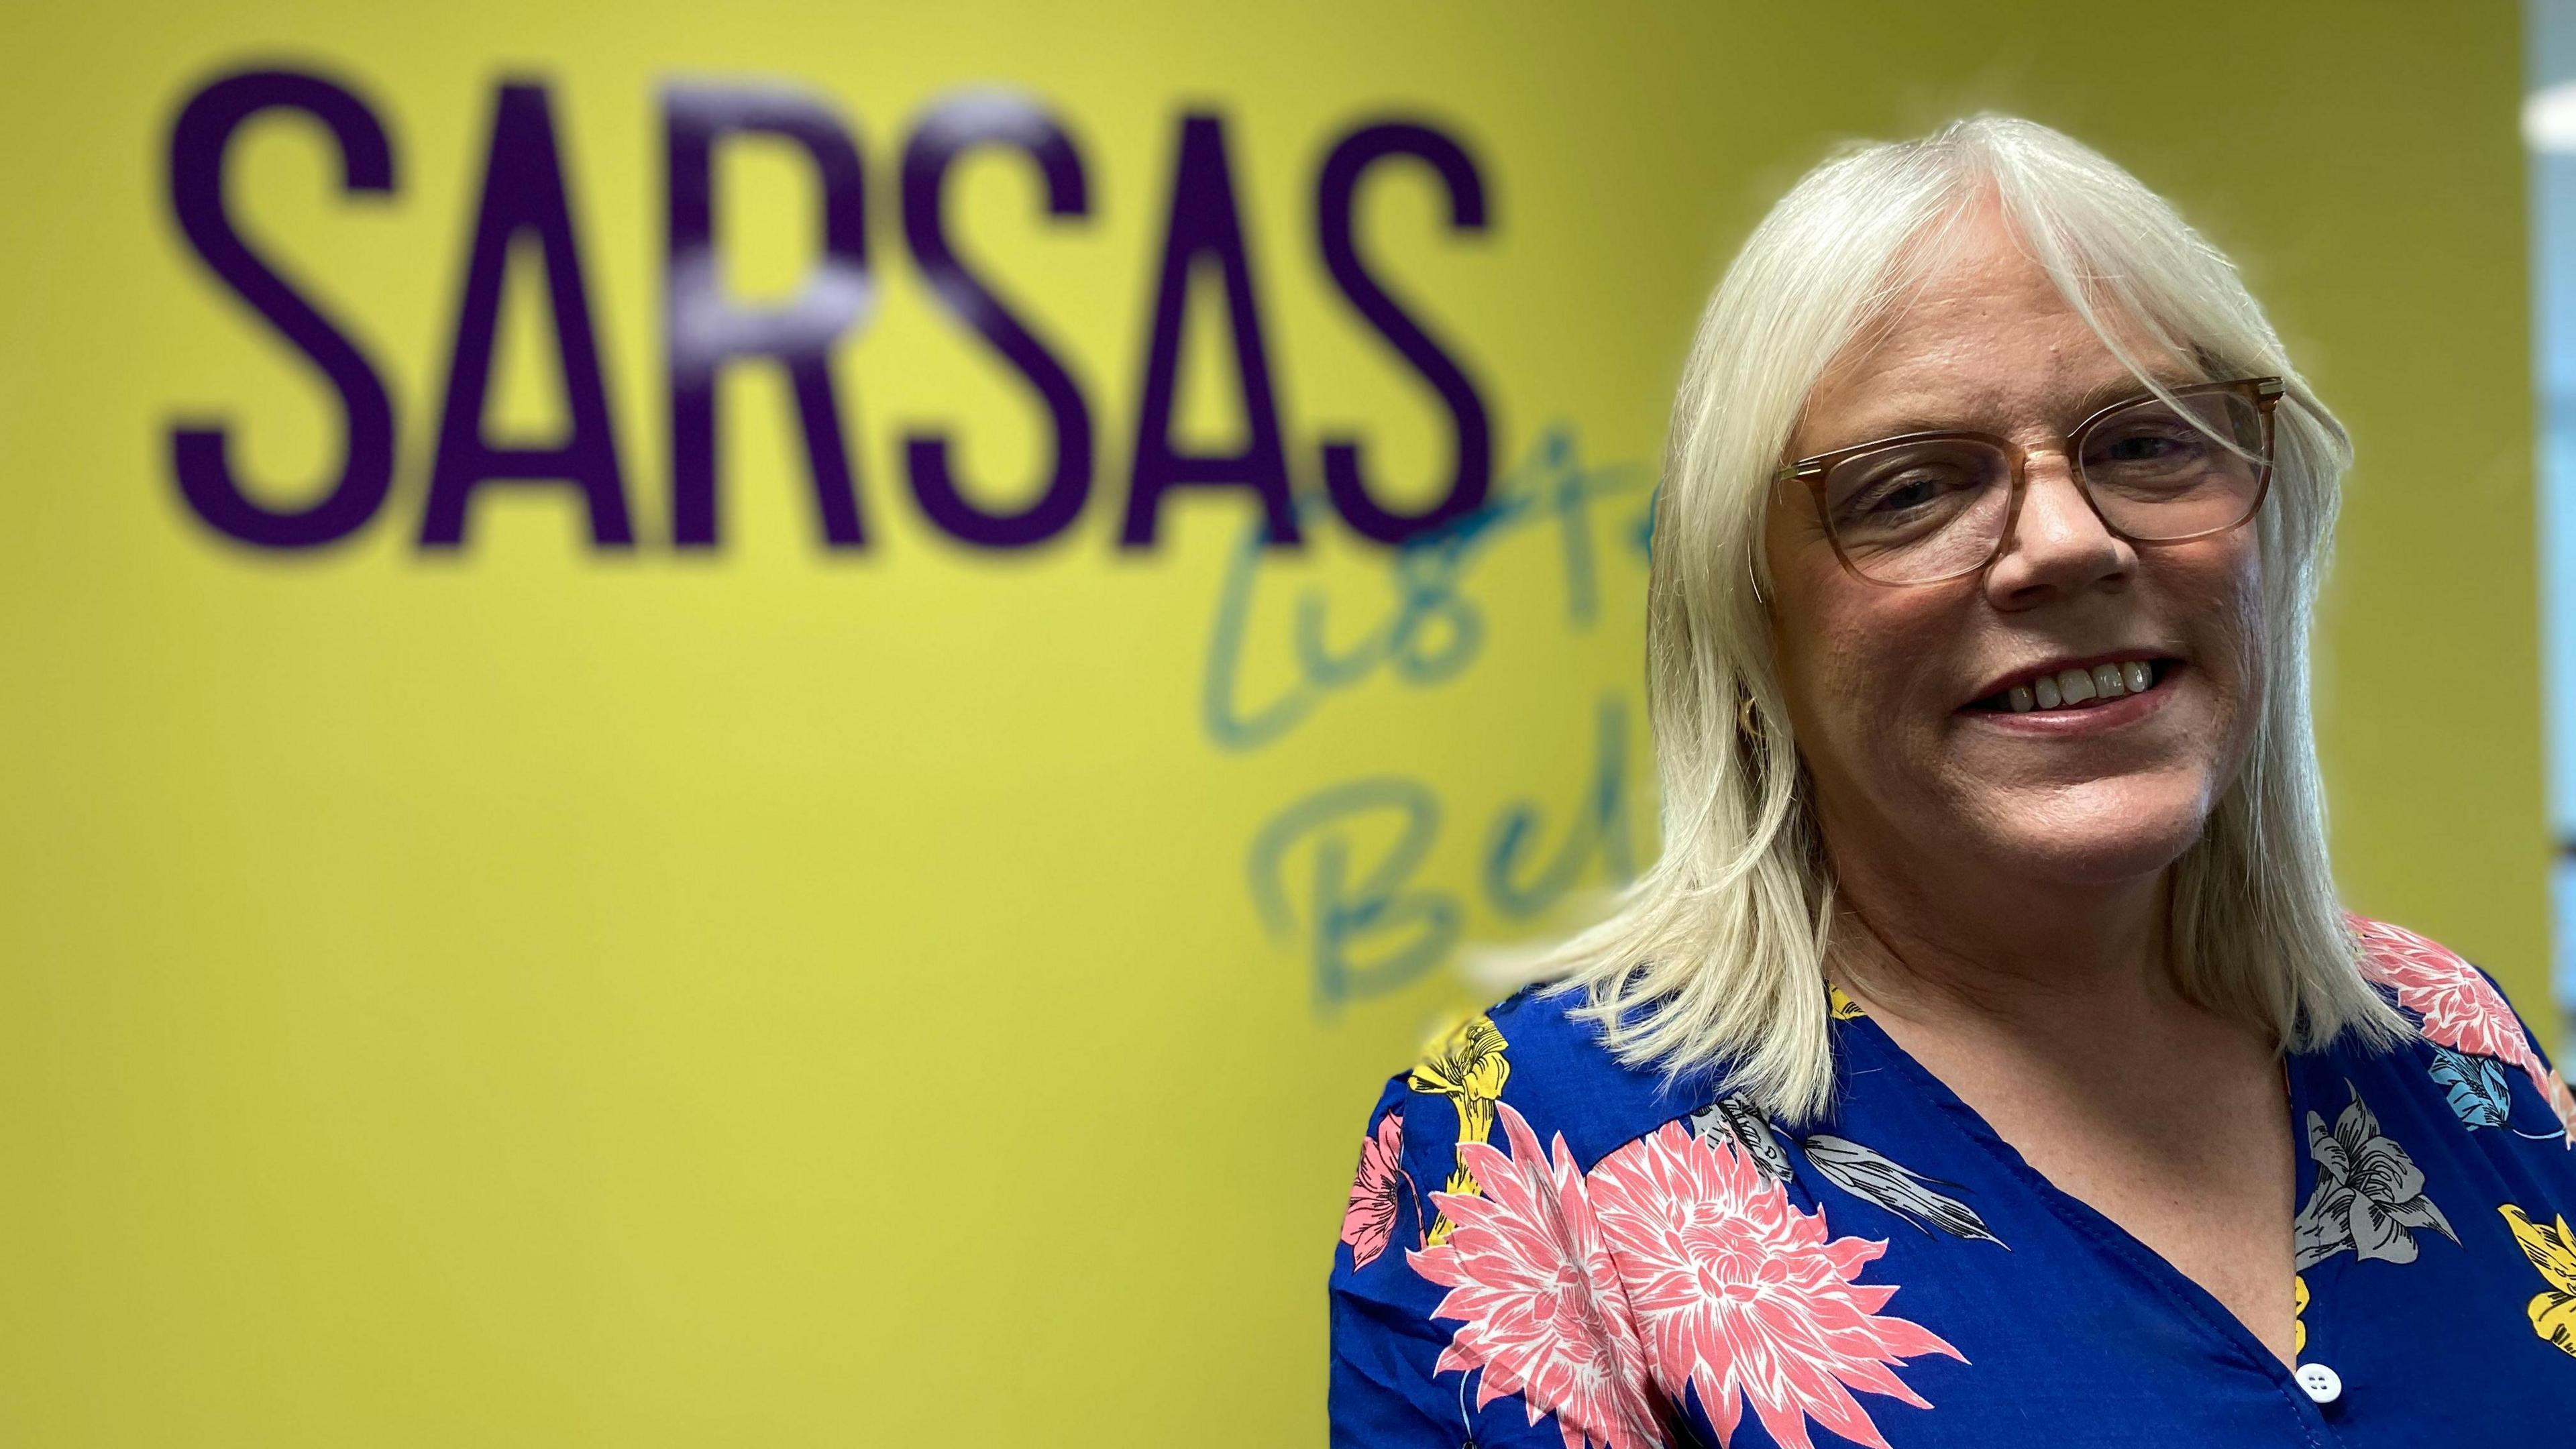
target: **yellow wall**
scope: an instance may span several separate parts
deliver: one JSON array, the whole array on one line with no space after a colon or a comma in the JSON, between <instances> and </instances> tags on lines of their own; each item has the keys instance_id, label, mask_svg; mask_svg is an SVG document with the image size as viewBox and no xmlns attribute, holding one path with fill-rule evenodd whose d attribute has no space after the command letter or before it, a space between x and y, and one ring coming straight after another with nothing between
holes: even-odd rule
<instances>
[{"instance_id":1,"label":"yellow wall","mask_svg":"<svg viewBox=\"0 0 2576 1449\"><path fill-rule=\"evenodd\" d=\"M2462 947L2538 1010L2545 976L2516 16L2509 4L1394 6L676 4L256 4L17 7L4 22L7 517L0 548L0 1438L15 1444L1299 1444L1319 1437L1327 1254L1369 1094L1463 991L1442 972L1331 1001L1313 970L1318 880L1358 886L1422 829L1394 917L1353 926L1348 954L1383 971L1446 908L1473 940L1535 930L1484 878L1501 822L1534 806L1536 835L1507 875L1526 889L1559 851L1593 885L1617 855L1573 825L1612 738L1632 852L1649 849L1632 523L1693 309L1746 226L1833 138L1911 133L1983 104L2057 123L2130 165L2235 254L2360 446L2319 662L2338 861L2353 902ZM1152 551L1114 547L1178 116L1195 105L1226 114L1290 447L1309 486L1320 436L1355 429L1418 502L1447 445L1442 415L1329 285L1312 236L1315 167L1357 118L1428 115L1470 144L1488 186L1491 230L1459 237L1424 170L1391 165L1365 193L1365 248L1482 384L1506 465L1560 436L1577 463L1516 474L1534 501L1431 588L1409 651L1356 675L1258 748L1228 748L1204 724L1206 663L1247 504L1220 494L1176 500ZM878 313L836 356L872 545L836 556L818 546L776 379L752 367L724 385L726 546L686 558L670 548L660 382L661 77L674 72L800 84L854 123L869 167ZM497 75L550 82L640 545L594 550L561 489L487 490L460 553L414 544ZM227 415L246 470L311 478L339 448L332 395L195 261L162 199L171 118L214 74L264 59L328 69L368 97L392 133L396 194L350 202L318 129L272 118L238 141L230 196L247 229L348 325L388 378L401 431L393 497L334 549L272 556L223 542L180 504L165 455L173 419ZM1001 154L968 162L952 203L959 233L1069 361L1101 432L1092 504L1064 537L1023 555L970 554L931 531L899 480L903 431L944 425L981 478L1027 477L1045 436L1025 386L931 304L893 217L897 146L934 96L999 80L1062 115L1089 164L1091 217L1045 224L1032 170ZM1400 599L1385 556L1327 528L1308 555L1263 563L1241 623L1239 708L1296 689L1296 601L1316 598L1337 652L1388 626ZM723 162L732 287L775 295L805 266L815 220L806 172L783 146L742 145ZM541 437L560 415L526 268L514 274L494 427ZM1221 440L1239 425L1204 330L1187 353L1182 432Z\"/></svg>"}]
</instances>

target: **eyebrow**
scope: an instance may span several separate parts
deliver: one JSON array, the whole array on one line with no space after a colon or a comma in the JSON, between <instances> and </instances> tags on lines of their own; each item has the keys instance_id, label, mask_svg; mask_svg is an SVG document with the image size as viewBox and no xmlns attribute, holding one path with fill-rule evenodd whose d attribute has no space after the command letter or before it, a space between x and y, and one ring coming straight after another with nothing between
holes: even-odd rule
<instances>
[{"instance_id":1,"label":"eyebrow","mask_svg":"<svg viewBox=\"0 0 2576 1449\"><path fill-rule=\"evenodd\" d=\"M1907 411L1854 431L1852 439L1805 455L1816 456L1893 437L1932 432L1984 432L1988 429L1964 424L1956 412L1943 416ZM2092 387L2073 401L2061 426L2071 427L2115 403L2151 395L2151 390L2138 376L2125 372ZM2194 375L2185 377L2174 370L2160 370L2151 374L2158 384L2168 389L2190 386L2207 379Z\"/></svg>"}]
</instances>

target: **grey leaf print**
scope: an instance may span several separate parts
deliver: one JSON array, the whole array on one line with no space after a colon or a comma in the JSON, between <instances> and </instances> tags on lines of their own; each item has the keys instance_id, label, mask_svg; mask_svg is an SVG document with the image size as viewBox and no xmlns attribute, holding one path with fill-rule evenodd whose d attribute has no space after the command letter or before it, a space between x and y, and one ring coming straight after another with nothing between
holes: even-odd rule
<instances>
[{"instance_id":1,"label":"grey leaf print","mask_svg":"<svg viewBox=\"0 0 2576 1449\"><path fill-rule=\"evenodd\" d=\"M1791 1161L1772 1130L1765 1113L1745 1093L1731 1093L1690 1116L1690 1128L1701 1141L1713 1147L1731 1141L1751 1160L1767 1181L1786 1181L1792 1170Z\"/></svg>"},{"instance_id":2,"label":"grey leaf print","mask_svg":"<svg viewBox=\"0 0 2576 1449\"><path fill-rule=\"evenodd\" d=\"M2298 1210L2298 1219L2290 1226L2291 1270L2300 1275L2352 1245L2352 1222L2349 1218L2349 1188L2339 1200L2327 1194L2325 1173L2318 1173L2315 1192L2308 1194L2308 1206Z\"/></svg>"},{"instance_id":3,"label":"grey leaf print","mask_svg":"<svg viewBox=\"0 0 2576 1449\"><path fill-rule=\"evenodd\" d=\"M1906 1219L1928 1233L1927 1223L1957 1237L1993 1242L2008 1249L1970 1206L1927 1185L1934 1182L1867 1147L1837 1136L1817 1134L1804 1138L1800 1144L1812 1166L1831 1183Z\"/></svg>"},{"instance_id":4,"label":"grey leaf print","mask_svg":"<svg viewBox=\"0 0 2576 1449\"><path fill-rule=\"evenodd\" d=\"M2420 1251L2415 1232L2430 1228L2457 1243L2457 1234L2425 1192L2425 1178L2402 1147L2381 1132L2375 1116L2347 1081L2351 1100L2330 1131L2319 1114L2310 1111L2306 1123L2311 1156L2319 1167L2315 1187L2294 1224L2295 1264L2300 1272L2348 1248L2362 1261L2414 1262Z\"/></svg>"},{"instance_id":5,"label":"grey leaf print","mask_svg":"<svg viewBox=\"0 0 2576 1449\"><path fill-rule=\"evenodd\" d=\"M2342 1201L2331 1197L2325 1189L2325 1179L2321 1173L2317 1189L2294 1220L2294 1272L2302 1272L2351 1246L2348 1217L2348 1189Z\"/></svg>"}]
</instances>

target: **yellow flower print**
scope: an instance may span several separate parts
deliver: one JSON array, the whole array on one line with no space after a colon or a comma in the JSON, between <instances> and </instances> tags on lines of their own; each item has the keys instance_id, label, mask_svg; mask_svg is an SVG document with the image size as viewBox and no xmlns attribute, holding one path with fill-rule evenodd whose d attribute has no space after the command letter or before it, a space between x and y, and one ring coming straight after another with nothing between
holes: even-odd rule
<instances>
[{"instance_id":1,"label":"yellow flower print","mask_svg":"<svg viewBox=\"0 0 2576 1449\"><path fill-rule=\"evenodd\" d=\"M2310 1301L2310 1294L2302 1276L2294 1274L2293 1285L2294 1325L2294 1353L2303 1352L2307 1334L2303 1319L2304 1312Z\"/></svg>"},{"instance_id":2,"label":"yellow flower print","mask_svg":"<svg viewBox=\"0 0 2576 1449\"><path fill-rule=\"evenodd\" d=\"M1839 987L1828 983L1830 1016L1836 1020L1847 1020L1861 1017L1864 1013L1857 1003Z\"/></svg>"},{"instance_id":3,"label":"yellow flower print","mask_svg":"<svg viewBox=\"0 0 2576 1449\"><path fill-rule=\"evenodd\" d=\"M1446 1096L1458 1105L1462 1129L1461 1141L1486 1142L1493 1121L1493 1104L1499 1100L1510 1070L1504 1054L1507 1043L1488 1016L1479 1014L1460 1024L1436 1043L1411 1074L1409 1084L1413 1091Z\"/></svg>"},{"instance_id":4,"label":"yellow flower print","mask_svg":"<svg viewBox=\"0 0 2576 1449\"><path fill-rule=\"evenodd\" d=\"M2531 1221L2521 1208L2507 1203L2499 1208L2526 1257L2552 1287L2531 1299L2526 1310L2536 1334L2562 1351L2576 1357L2576 1238L2562 1214L2550 1228Z\"/></svg>"},{"instance_id":5,"label":"yellow flower print","mask_svg":"<svg viewBox=\"0 0 2576 1449\"><path fill-rule=\"evenodd\" d=\"M1436 1043L1409 1076L1410 1090L1447 1097L1455 1107L1460 1127L1458 1144L1487 1144L1494 1121L1494 1113L1510 1071L1504 1053L1508 1043L1489 1018L1480 1014L1461 1024ZM1454 1195L1480 1195L1481 1189L1463 1163L1450 1174L1443 1190ZM1426 1237L1428 1245L1446 1242L1454 1226L1444 1212Z\"/></svg>"}]
</instances>

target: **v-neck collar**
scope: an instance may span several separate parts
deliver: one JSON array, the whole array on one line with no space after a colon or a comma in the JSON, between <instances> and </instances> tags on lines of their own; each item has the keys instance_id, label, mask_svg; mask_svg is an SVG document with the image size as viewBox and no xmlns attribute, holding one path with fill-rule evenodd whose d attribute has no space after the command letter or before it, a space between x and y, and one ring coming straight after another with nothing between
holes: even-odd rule
<instances>
[{"instance_id":1,"label":"v-neck collar","mask_svg":"<svg viewBox=\"0 0 2576 1449\"><path fill-rule=\"evenodd\" d=\"M2284 1399L2313 1431L2325 1431L2324 1416L2297 1381L2293 1366L2282 1362L2246 1325L2208 1290L2114 1220L2056 1184L2026 1160L1985 1118L1902 1046L1863 1009L1837 1018L1835 1025L1856 1034L1924 1099L1935 1104L1955 1131L1987 1153L2075 1232L2140 1276L2194 1328L2269 1376ZM2303 1128L2310 1098L2295 1056L2284 1054L2285 1130L2289 1132L2294 1166L2293 1204L2305 1201L2314 1186L2314 1166L2305 1148ZM2314 1348L2318 1325L2311 1322L2307 1347Z\"/></svg>"}]
</instances>

